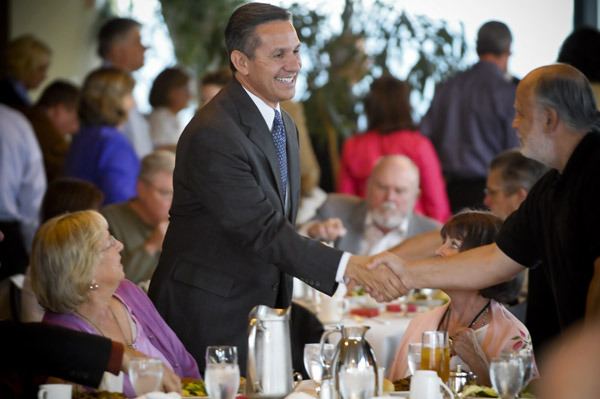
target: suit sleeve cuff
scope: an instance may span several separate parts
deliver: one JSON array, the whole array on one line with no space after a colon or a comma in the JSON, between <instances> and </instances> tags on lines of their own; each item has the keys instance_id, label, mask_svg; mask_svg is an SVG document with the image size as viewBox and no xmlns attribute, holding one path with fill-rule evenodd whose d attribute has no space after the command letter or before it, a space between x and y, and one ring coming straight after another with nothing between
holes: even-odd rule
<instances>
[{"instance_id":1,"label":"suit sleeve cuff","mask_svg":"<svg viewBox=\"0 0 600 399\"><path fill-rule=\"evenodd\" d=\"M124 346L118 342L112 341L112 345L108 362L106 369L109 372L115 375L118 375L120 371L123 358Z\"/></svg>"},{"instance_id":2,"label":"suit sleeve cuff","mask_svg":"<svg viewBox=\"0 0 600 399\"><path fill-rule=\"evenodd\" d=\"M336 274L336 278L335 279L337 283L343 284L344 282L344 277L345 273L349 260L352 255L352 254L348 252L344 252L339 262L338 267Z\"/></svg>"}]
</instances>

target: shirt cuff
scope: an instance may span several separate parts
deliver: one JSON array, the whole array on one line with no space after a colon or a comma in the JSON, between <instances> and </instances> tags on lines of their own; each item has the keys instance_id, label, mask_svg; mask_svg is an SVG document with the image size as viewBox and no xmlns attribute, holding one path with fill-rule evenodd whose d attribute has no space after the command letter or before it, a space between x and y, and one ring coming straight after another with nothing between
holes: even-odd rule
<instances>
[{"instance_id":1,"label":"shirt cuff","mask_svg":"<svg viewBox=\"0 0 600 399\"><path fill-rule=\"evenodd\" d=\"M349 261L352 254L348 252L344 252L339 262L338 267L336 274L336 279L335 277L336 282L341 284L344 283L344 277L347 266Z\"/></svg>"},{"instance_id":2,"label":"shirt cuff","mask_svg":"<svg viewBox=\"0 0 600 399\"><path fill-rule=\"evenodd\" d=\"M105 370L115 375L118 375L120 371L123 359L124 350L124 346L118 342L112 341L112 343L109 360L107 366Z\"/></svg>"}]
</instances>

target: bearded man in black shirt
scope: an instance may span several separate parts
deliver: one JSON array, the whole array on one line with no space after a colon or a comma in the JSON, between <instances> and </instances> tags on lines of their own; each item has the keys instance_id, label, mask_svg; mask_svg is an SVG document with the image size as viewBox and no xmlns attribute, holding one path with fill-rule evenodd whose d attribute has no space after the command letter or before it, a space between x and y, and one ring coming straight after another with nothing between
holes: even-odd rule
<instances>
[{"instance_id":1,"label":"bearded man in black shirt","mask_svg":"<svg viewBox=\"0 0 600 399\"><path fill-rule=\"evenodd\" d=\"M515 104L516 115L513 124L520 141L522 154L543 163L551 169L538 181L518 210L507 219L495 244L477 248L446 258L433 258L409 262L389 253L379 255L371 262L371 266L385 263L392 267L407 288L480 289L509 279L525 268L540 263L550 283L561 330L584 317L592 317L600 301L600 237L598 230L600 223L600 208L597 203L600 196L600 118L589 82L579 70L565 64L555 64L535 69L522 80L517 89Z\"/></svg>"}]
</instances>

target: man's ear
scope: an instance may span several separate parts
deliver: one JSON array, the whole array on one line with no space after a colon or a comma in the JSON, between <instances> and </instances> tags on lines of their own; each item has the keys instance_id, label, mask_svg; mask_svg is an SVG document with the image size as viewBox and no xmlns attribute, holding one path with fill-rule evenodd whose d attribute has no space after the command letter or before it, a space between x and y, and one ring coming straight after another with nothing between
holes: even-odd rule
<instances>
[{"instance_id":1,"label":"man's ear","mask_svg":"<svg viewBox=\"0 0 600 399\"><path fill-rule=\"evenodd\" d=\"M247 55L242 52L238 50L233 50L230 56L230 60L233 65L238 72L243 75L248 75L248 59Z\"/></svg>"},{"instance_id":2,"label":"man's ear","mask_svg":"<svg viewBox=\"0 0 600 399\"><path fill-rule=\"evenodd\" d=\"M547 132L551 132L555 131L558 125L559 121L559 117L558 113L554 108L546 107L544 111L544 130Z\"/></svg>"}]
</instances>

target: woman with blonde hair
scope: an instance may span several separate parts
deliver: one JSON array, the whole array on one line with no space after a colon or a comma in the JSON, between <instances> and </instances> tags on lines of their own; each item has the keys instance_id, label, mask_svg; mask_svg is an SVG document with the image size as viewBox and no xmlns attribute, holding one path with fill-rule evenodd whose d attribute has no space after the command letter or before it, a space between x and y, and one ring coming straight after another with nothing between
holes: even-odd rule
<instances>
[{"instance_id":1,"label":"woman with blonde hair","mask_svg":"<svg viewBox=\"0 0 600 399\"><path fill-rule=\"evenodd\" d=\"M119 342L143 356L161 359L165 372L163 389L181 391L179 376L199 378L197 364L178 338L163 320L146 294L133 283L125 279L120 253L123 247L121 243L109 234L108 223L97 211L86 210L54 217L42 225L35 236L31 258L31 272L32 286L39 302L46 310L43 322L106 337ZM124 392L127 397L136 396L128 377L124 379Z\"/></svg>"},{"instance_id":2,"label":"woman with blonde hair","mask_svg":"<svg viewBox=\"0 0 600 399\"><path fill-rule=\"evenodd\" d=\"M65 169L67 175L92 182L103 192L105 197L104 204L126 201L134 196L137 177L140 167L140 162L132 145L121 130L123 124L127 121L128 113L134 104L132 94L135 80L128 74L118 69L110 67L93 70L85 79L82 90L79 111L82 127L74 137L67 156Z\"/></svg>"},{"instance_id":3,"label":"woman with blonde hair","mask_svg":"<svg viewBox=\"0 0 600 399\"><path fill-rule=\"evenodd\" d=\"M16 109L22 110L31 106L31 102L27 91L37 89L47 76L47 72L51 59L51 50L46 44L32 35L27 34L18 37L9 42L4 55L4 75L0 82L0 103Z\"/></svg>"}]
</instances>

